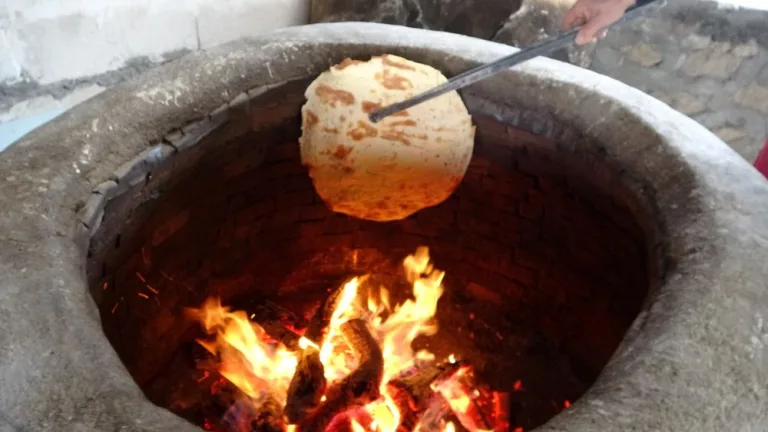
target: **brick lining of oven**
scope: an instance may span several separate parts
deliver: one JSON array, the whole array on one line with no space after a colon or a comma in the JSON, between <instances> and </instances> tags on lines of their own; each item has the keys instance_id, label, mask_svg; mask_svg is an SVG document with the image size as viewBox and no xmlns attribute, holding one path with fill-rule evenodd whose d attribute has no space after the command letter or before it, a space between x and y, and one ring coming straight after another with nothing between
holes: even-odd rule
<instances>
[{"instance_id":1,"label":"brick lining of oven","mask_svg":"<svg viewBox=\"0 0 768 432\"><path fill-rule=\"evenodd\" d=\"M219 295L225 304L242 304L260 299L299 304L311 300L344 277L400 260L418 245L428 245L438 267L446 270L446 293L437 318L444 324L441 340L452 349L463 343L466 355L476 357L481 374L497 378L503 387L520 378L527 390L513 395L513 421L527 429L538 426L562 409L563 401L578 398L598 376L639 311L649 287L657 282L659 270L650 224L632 193L619 182L617 173L597 155L576 155L557 150L558 144L528 122L530 133L481 114L474 116L478 129L475 153L465 179L450 200L400 222L378 223L356 220L329 212L317 196L298 156L299 111L306 80L242 94L231 103L165 138L117 171L114 179L99 186L80 214L90 237L88 273L93 297L101 313L104 331L137 383L152 401L183 415L193 385L186 376L194 369L179 347L191 345L198 327L184 316L184 307L197 307L207 296ZM467 97L469 107L477 114L501 111Z\"/></svg>"}]
</instances>

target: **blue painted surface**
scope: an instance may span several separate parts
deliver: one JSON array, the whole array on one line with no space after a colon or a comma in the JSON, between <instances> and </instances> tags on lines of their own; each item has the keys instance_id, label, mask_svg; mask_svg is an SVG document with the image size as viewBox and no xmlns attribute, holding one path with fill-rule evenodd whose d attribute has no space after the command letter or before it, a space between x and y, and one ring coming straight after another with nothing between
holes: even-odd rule
<instances>
[{"instance_id":1,"label":"blue painted surface","mask_svg":"<svg viewBox=\"0 0 768 432\"><path fill-rule=\"evenodd\" d=\"M6 149L9 145L36 128L55 118L67 110L62 108L32 116L25 117L4 123L0 123L0 152Z\"/></svg>"}]
</instances>

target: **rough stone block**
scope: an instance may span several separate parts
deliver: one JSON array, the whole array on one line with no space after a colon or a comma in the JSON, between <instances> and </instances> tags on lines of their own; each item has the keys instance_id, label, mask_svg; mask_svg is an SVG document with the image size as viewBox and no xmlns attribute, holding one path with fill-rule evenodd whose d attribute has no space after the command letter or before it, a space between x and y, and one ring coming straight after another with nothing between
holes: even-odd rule
<instances>
[{"instance_id":1,"label":"rough stone block","mask_svg":"<svg viewBox=\"0 0 768 432\"><path fill-rule=\"evenodd\" d=\"M189 123L183 127L181 131L183 135L181 138L171 137L166 137L167 140L179 151L195 146L200 143L203 139L227 121L227 119L221 116L214 119L209 118ZM174 139L176 141L170 141Z\"/></svg>"},{"instance_id":2,"label":"rough stone block","mask_svg":"<svg viewBox=\"0 0 768 432\"><path fill-rule=\"evenodd\" d=\"M288 176L301 175L307 175L307 169L295 161L290 161L286 162L282 162L265 165L263 171L263 177L273 180L280 180Z\"/></svg>"},{"instance_id":3,"label":"rough stone block","mask_svg":"<svg viewBox=\"0 0 768 432\"><path fill-rule=\"evenodd\" d=\"M501 264L498 271L505 276L518 282L528 288L532 288L536 287L538 276L539 278L537 271L529 267L522 266L515 262L514 256L514 252L504 255L501 260Z\"/></svg>"},{"instance_id":4,"label":"rough stone block","mask_svg":"<svg viewBox=\"0 0 768 432\"><path fill-rule=\"evenodd\" d=\"M749 58L753 57L759 53L760 48L755 40L751 39L746 43L737 45L733 47L732 52L737 56L743 58Z\"/></svg>"},{"instance_id":5,"label":"rough stone block","mask_svg":"<svg viewBox=\"0 0 768 432\"><path fill-rule=\"evenodd\" d=\"M313 205L303 206L300 210L299 216L301 221L318 221L323 220L330 215L330 210L323 204L314 203Z\"/></svg>"},{"instance_id":6,"label":"rough stone block","mask_svg":"<svg viewBox=\"0 0 768 432\"><path fill-rule=\"evenodd\" d=\"M275 200L270 198L263 201L256 202L235 213L234 217L236 226L241 226L249 223L258 218L265 216L274 212L276 208Z\"/></svg>"},{"instance_id":7,"label":"rough stone block","mask_svg":"<svg viewBox=\"0 0 768 432\"><path fill-rule=\"evenodd\" d=\"M356 219L347 216L336 214L334 214L326 218L325 223L324 234L341 234L352 233L356 231L360 228L360 221Z\"/></svg>"},{"instance_id":8,"label":"rough stone block","mask_svg":"<svg viewBox=\"0 0 768 432\"><path fill-rule=\"evenodd\" d=\"M114 197L118 190L118 184L114 181L112 180L101 183L94 188L93 193L98 194L103 196L107 199L110 199Z\"/></svg>"},{"instance_id":9,"label":"rough stone block","mask_svg":"<svg viewBox=\"0 0 768 432\"><path fill-rule=\"evenodd\" d=\"M642 42L625 48L627 58L643 67L649 68L659 65L663 59L662 53L654 47L646 43L642 43Z\"/></svg>"},{"instance_id":10,"label":"rough stone block","mask_svg":"<svg viewBox=\"0 0 768 432\"><path fill-rule=\"evenodd\" d=\"M529 219L535 220L539 218L543 215L544 208L542 203L526 202L520 202L518 206L518 214L522 217Z\"/></svg>"},{"instance_id":11,"label":"rough stone block","mask_svg":"<svg viewBox=\"0 0 768 432\"><path fill-rule=\"evenodd\" d=\"M694 78L703 76L724 79L730 78L736 71L744 59L728 52L724 52L720 49L709 50L697 51L689 54L681 69L684 74Z\"/></svg>"},{"instance_id":12,"label":"rough stone block","mask_svg":"<svg viewBox=\"0 0 768 432\"><path fill-rule=\"evenodd\" d=\"M107 201L107 197L101 194L96 193L92 193L86 201L84 206L78 213L78 218L89 230L90 234L95 233L98 229L104 215L104 207Z\"/></svg>"},{"instance_id":13,"label":"rough stone block","mask_svg":"<svg viewBox=\"0 0 768 432\"><path fill-rule=\"evenodd\" d=\"M488 288L475 282L469 282L465 288L466 293L475 299L487 302L495 305L500 303L504 300L498 292L497 287ZM518 298L522 296L522 289L514 291L518 294Z\"/></svg>"},{"instance_id":14,"label":"rough stone block","mask_svg":"<svg viewBox=\"0 0 768 432\"><path fill-rule=\"evenodd\" d=\"M739 105L757 110L765 114L768 114L768 87L764 87L756 84L753 84L747 88L739 91L734 98L735 102Z\"/></svg>"},{"instance_id":15,"label":"rough stone block","mask_svg":"<svg viewBox=\"0 0 768 432\"><path fill-rule=\"evenodd\" d=\"M165 223L154 230L152 237L152 246L158 246L175 233L185 226L189 220L190 216L189 210L182 210L173 217L165 221Z\"/></svg>"},{"instance_id":16,"label":"rough stone block","mask_svg":"<svg viewBox=\"0 0 768 432\"><path fill-rule=\"evenodd\" d=\"M442 233L441 226L436 224L421 223L418 219L409 218L401 222L403 232L422 236L426 238L434 238Z\"/></svg>"}]
</instances>

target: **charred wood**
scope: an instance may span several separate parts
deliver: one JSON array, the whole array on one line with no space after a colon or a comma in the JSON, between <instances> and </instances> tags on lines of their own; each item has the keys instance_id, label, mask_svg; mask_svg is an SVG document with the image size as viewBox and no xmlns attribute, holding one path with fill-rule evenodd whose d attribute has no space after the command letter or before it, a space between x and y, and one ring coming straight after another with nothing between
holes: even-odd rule
<instances>
[{"instance_id":1,"label":"charred wood","mask_svg":"<svg viewBox=\"0 0 768 432\"><path fill-rule=\"evenodd\" d=\"M398 429L399 432L408 432L414 430L417 424L425 422L423 413L430 408L436 409L435 406L439 406L447 413L451 411L445 399L431 389L432 383L449 377L461 367L461 363L444 363L442 364L431 364L416 368L387 383L388 391L397 406L401 416L401 422ZM445 416L443 415L437 417L430 422L431 429L424 430L440 430L437 422ZM427 426L422 424L422 428Z\"/></svg>"},{"instance_id":2,"label":"charred wood","mask_svg":"<svg viewBox=\"0 0 768 432\"><path fill-rule=\"evenodd\" d=\"M497 425L497 419L503 423L505 416L497 414L495 409L499 403L497 395L486 388L478 385L472 369L468 367L462 367L450 379L437 382L435 388L449 403L454 414L463 427L469 430L495 430L504 425Z\"/></svg>"},{"instance_id":3,"label":"charred wood","mask_svg":"<svg viewBox=\"0 0 768 432\"><path fill-rule=\"evenodd\" d=\"M307 325L306 319L298 316L292 312L272 302L267 301L259 304L250 310L249 317L263 328L267 335L277 342L281 343L288 349L296 352L299 348L299 341L301 337L298 333L298 329L304 329Z\"/></svg>"},{"instance_id":4,"label":"charred wood","mask_svg":"<svg viewBox=\"0 0 768 432\"><path fill-rule=\"evenodd\" d=\"M324 367L320 359L320 353L316 347L308 347L299 353L297 367L288 389L286 405L284 411L285 416L291 424L298 423L305 419L309 413L317 409L327 388L327 384L324 374ZM328 333L332 316L338 305L345 284L342 285L332 292L320 305L308 325L304 337L317 345L322 344Z\"/></svg>"},{"instance_id":5,"label":"charred wood","mask_svg":"<svg viewBox=\"0 0 768 432\"><path fill-rule=\"evenodd\" d=\"M283 432L286 428L283 418L280 404L275 398L270 395L268 395L257 408L254 417L251 421L251 430L254 432Z\"/></svg>"},{"instance_id":6,"label":"charred wood","mask_svg":"<svg viewBox=\"0 0 768 432\"><path fill-rule=\"evenodd\" d=\"M359 362L358 368L343 379L330 386L327 392L325 401L298 425L297 432L323 432L335 417L351 409L362 407L378 399L380 395L379 390L383 376L383 358L381 350L377 342L369 332L366 322L360 319L353 319L341 325L340 330L344 338L353 351Z\"/></svg>"},{"instance_id":7,"label":"charred wood","mask_svg":"<svg viewBox=\"0 0 768 432\"><path fill-rule=\"evenodd\" d=\"M401 376L389 382L388 387L401 391L405 391L413 400L420 410L425 409L425 404L434 392L431 387L433 383L446 380L455 374L465 364L461 362L446 362L438 364L431 364L412 369L409 373L401 374Z\"/></svg>"},{"instance_id":8,"label":"charred wood","mask_svg":"<svg viewBox=\"0 0 768 432\"><path fill-rule=\"evenodd\" d=\"M288 389L287 398L287 402L284 411L286 417L290 423L298 423L320 404L321 399L327 388L327 383L324 373L324 367L320 359L320 354L318 350L310 346L299 353L297 367Z\"/></svg>"},{"instance_id":9,"label":"charred wood","mask_svg":"<svg viewBox=\"0 0 768 432\"><path fill-rule=\"evenodd\" d=\"M418 424L419 424L419 432L441 432L445 430L446 419L450 417L451 413L451 409L449 403L439 394L435 393L430 398L424 411L420 417Z\"/></svg>"}]
</instances>

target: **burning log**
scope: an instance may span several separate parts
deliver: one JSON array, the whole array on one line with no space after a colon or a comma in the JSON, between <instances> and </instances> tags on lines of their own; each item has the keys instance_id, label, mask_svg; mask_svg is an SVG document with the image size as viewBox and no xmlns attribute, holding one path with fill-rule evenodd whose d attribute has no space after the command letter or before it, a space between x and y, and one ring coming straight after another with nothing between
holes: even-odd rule
<instances>
[{"instance_id":1,"label":"burning log","mask_svg":"<svg viewBox=\"0 0 768 432\"><path fill-rule=\"evenodd\" d=\"M403 432L414 430L417 424L421 423L424 430L443 430L438 428L437 423L450 411L450 407L443 397L435 393L431 386L434 382L446 379L456 373L462 365L457 362L452 363L447 362L442 364L430 364L414 370L410 373L406 374L387 383L388 392L396 404L401 415L401 422L398 430ZM430 409L435 418L431 421L427 413ZM438 415L436 411L443 413ZM428 426L433 429L425 428Z\"/></svg>"},{"instance_id":2,"label":"burning log","mask_svg":"<svg viewBox=\"0 0 768 432\"><path fill-rule=\"evenodd\" d=\"M431 387L432 383L447 379L465 365L461 362L447 362L439 364L430 364L416 369L411 373L405 374L398 378L394 379L387 384L390 389L395 391L404 392L409 395L415 405L420 410L425 408L425 405L434 392Z\"/></svg>"},{"instance_id":3,"label":"burning log","mask_svg":"<svg viewBox=\"0 0 768 432\"><path fill-rule=\"evenodd\" d=\"M286 406L283 412L290 423L297 423L307 416L308 413L317 408L327 387L327 383L324 373L324 367L321 361L319 352L315 347L310 347L299 352L297 367L289 386Z\"/></svg>"},{"instance_id":4,"label":"burning log","mask_svg":"<svg viewBox=\"0 0 768 432\"><path fill-rule=\"evenodd\" d=\"M342 295L350 282L348 281L332 292L323 302L313 316L308 325L304 337L318 344L322 343L329 331L329 327L334 313L342 300Z\"/></svg>"},{"instance_id":5,"label":"burning log","mask_svg":"<svg viewBox=\"0 0 768 432\"><path fill-rule=\"evenodd\" d=\"M270 337L292 351L296 351L300 349L299 344L301 337L296 330L306 327L306 319L298 317L296 314L270 301L261 302L250 311L250 316L252 320L259 324Z\"/></svg>"},{"instance_id":6,"label":"burning log","mask_svg":"<svg viewBox=\"0 0 768 432\"><path fill-rule=\"evenodd\" d=\"M451 409L449 404L440 394L434 394L430 399L425 410L421 416L418 423L418 428L419 432L441 432L445 430L445 419L449 417L451 413Z\"/></svg>"},{"instance_id":7,"label":"burning log","mask_svg":"<svg viewBox=\"0 0 768 432\"><path fill-rule=\"evenodd\" d=\"M254 432L283 432L286 427L283 419L281 406L275 398L269 395L263 401L257 409L255 417L251 421L251 430Z\"/></svg>"},{"instance_id":8,"label":"burning log","mask_svg":"<svg viewBox=\"0 0 768 432\"><path fill-rule=\"evenodd\" d=\"M259 324L270 338L286 347L289 351L298 351L300 348L300 342L301 336L289 329L278 323L265 323L263 324L259 323Z\"/></svg>"},{"instance_id":9,"label":"burning log","mask_svg":"<svg viewBox=\"0 0 768 432\"><path fill-rule=\"evenodd\" d=\"M321 399L327 388L327 382L324 375L324 369L317 346L309 346L299 353L297 367L290 383L287 395L287 402L284 409L284 414L291 424L298 423L319 406ZM320 306L310 321L304 336L308 340L319 345L327 337L332 316L338 305L344 284L329 296Z\"/></svg>"},{"instance_id":10,"label":"burning log","mask_svg":"<svg viewBox=\"0 0 768 432\"><path fill-rule=\"evenodd\" d=\"M230 430L256 432L285 432L286 426L282 418L280 403L271 394L265 394L257 399L252 399L244 395L226 411L222 419L222 425L225 430Z\"/></svg>"},{"instance_id":11,"label":"burning log","mask_svg":"<svg viewBox=\"0 0 768 432\"><path fill-rule=\"evenodd\" d=\"M383 375L383 355L377 342L369 332L366 322L360 319L354 319L341 324L340 330L344 338L353 351L359 362L358 368L347 376L329 388L326 395L326 400L314 411L299 423L297 432L323 432L336 416L354 408L362 407L378 399L380 395L379 389Z\"/></svg>"},{"instance_id":12,"label":"burning log","mask_svg":"<svg viewBox=\"0 0 768 432\"><path fill-rule=\"evenodd\" d=\"M478 386L473 371L468 367L462 367L448 379L436 380L433 388L447 400L458 421L468 430L505 430L508 426L506 412L506 400L503 394L490 392L486 387Z\"/></svg>"}]
</instances>

